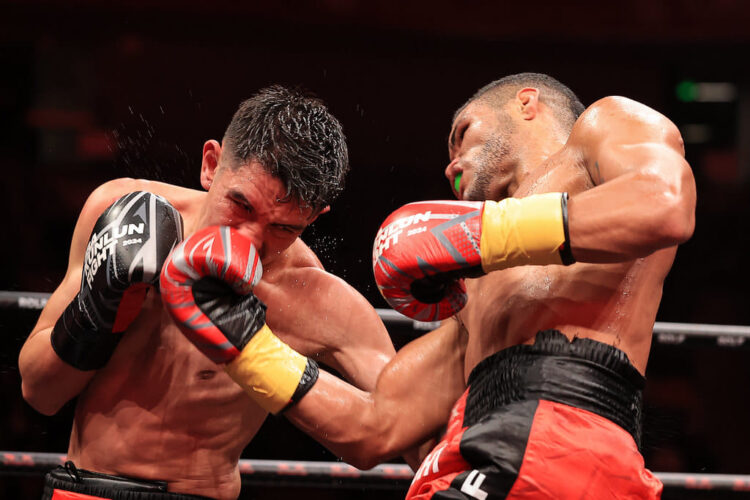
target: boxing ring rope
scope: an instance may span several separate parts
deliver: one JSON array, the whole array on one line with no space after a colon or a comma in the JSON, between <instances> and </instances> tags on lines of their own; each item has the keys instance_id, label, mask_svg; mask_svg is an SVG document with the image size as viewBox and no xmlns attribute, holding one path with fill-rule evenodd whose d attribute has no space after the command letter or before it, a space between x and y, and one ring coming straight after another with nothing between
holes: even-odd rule
<instances>
[{"instance_id":1,"label":"boxing ring rope","mask_svg":"<svg viewBox=\"0 0 750 500\"><path fill-rule=\"evenodd\" d=\"M357 488L365 486L382 489L406 489L413 476L411 469L404 464L382 464L370 470L364 471L344 463L336 462L241 459L239 465L243 483L310 486L330 485L335 481L335 486ZM689 338L714 339L720 347L740 347L750 335L750 326L657 322L654 325L654 341L665 344L680 344ZM719 490L743 492L750 492L750 475L655 472L656 476L669 488L685 490ZM0 451L0 475L41 474L65 462L66 455L58 453ZM0 291L0 309L42 310L51 294L36 292L11 291ZM410 327L415 330L426 331L436 328L440 323L415 321L391 309L376 309L384 323L391 326Z\"/></svg>"},{"instance_id":2,"label":"boxing ring rope","mask_svg":"<svg viewBox=\"0 0 750 500\"><path fill-rule=\"evenodd\" d=\"M664 344L681 344L688 338L714 338L718 345L726 347L741 346L750 335L750 326L660 322L656 321L653 329L655 341ZM40 310L44 307L50 294L37 292L11 291L0 291L0 309ZM375 309L386 325L408 327L420 331L427 331L437 328L440 322L423 322L414 320L390 309Z\"/></svg>"},{"instance_id":3,"label":"boxing ring rope","mask_svg":"<svg viewBox=\"0 0 750 500\"><path fill-rule=\"evenodd\" d=\"M360 487L364 484L384 489L397 488L407 488L414 474L406 464L382 464L369 470L360 470L342 462L268 460L240 459L239 466L243 482L252 483L272 481L276 484L309 486L341 479L346 481L335 484L339 487ZM711 490L750 491L750 475L691 473L658 473L654 474L664 483L665 487L687 490ZM65 454L51 453L0 451L0 474L42 473L64 463L66 458Z\"/></svg>"}]
</instances>

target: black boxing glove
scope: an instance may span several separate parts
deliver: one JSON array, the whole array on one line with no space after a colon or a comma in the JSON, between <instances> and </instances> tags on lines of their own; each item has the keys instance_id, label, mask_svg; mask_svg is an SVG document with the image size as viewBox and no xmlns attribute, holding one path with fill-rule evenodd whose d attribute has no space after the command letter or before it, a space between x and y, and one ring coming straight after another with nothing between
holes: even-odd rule
<instances>
[{"instance_id":1,"label":"black boxing glove","mask_svg":"<svg viewBox=\"0 0 750 500\"><path fill-rule=\"evenodd\" d=\"M52 330L51 337L52 346L58 356L69 365L84 371L98 369L106 365L125 331L139 313L149 286L158 286L161 267L174 246L181 241L183 232L181 215L165 198L148 192L133 192L122 197L109 206L98 219L91 234L85 253L80 291L64 311Z\"/></svg>"}]
</instances>

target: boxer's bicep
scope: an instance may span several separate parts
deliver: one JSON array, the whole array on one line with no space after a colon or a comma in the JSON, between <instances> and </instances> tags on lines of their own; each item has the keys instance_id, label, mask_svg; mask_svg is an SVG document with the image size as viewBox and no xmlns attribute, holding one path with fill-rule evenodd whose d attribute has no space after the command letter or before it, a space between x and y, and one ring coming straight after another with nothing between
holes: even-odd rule
<instances>
[{"instance_id":1,"label":"boxer's bicep","mask_svg":"<svg viewBox=\"0 0 750 500\"><path fill-rule=\"evenodd\" d=\"M670 145L660 142L621 143L607 140L599 149L597 155L589 159L587 167L595 185L601 185L625 176L631 176L635 181L639 178L648 178L669 186L677 186L684 181L685 176L692 178L692 173L689 165L682 154Z\"/></svg>"},{"instance_id":2,"label":"boxer's bicep","mask_svg":"<svg viewBox=\"0 0 750 500\"><path fill-rule=\"evenodd\" d=\"M596 173L600 175L599 184L593 189L574 196L571 203L572 213L576 210L575 205L585 200L595 200L600 207L614 215L619 213L623 219L622 230L632 227L633 231L653 236L653 246L646 246L646 253L683 242L693 233L696 196L696 188L692 170L682 155L664 143L613 144L602 151L595 166ZM595 210L592 206L587 215L593 218Z\"/></svg>"},{"instance_id":3,"label":"boxer's bicep","mask_svg":"<svg viewBox=\"0 0 750 500\"><path fill-rule=\"evenodd\" d=\"M668 172L684 167L684 144L678 129L667 117L642 104L623 97L607 97L592 104L581 116L572 129L567 145L579 152L595 185L599 185L624 175L646 169L652 171L664 169Z\"/></svg>"},{"instance_id":4,"label":"boxer's bicep","mask_svg":"<svg viewBox=\"0 0 750 500\"><path fill-rule=\"evenodd\" d=\"M599 263L620 262L649 255L657 250L679 244L689 238L694 228L695 184L691 170L684 158L681 139L674 124L654 110L624 98L606 98L592 105L581 117L574 127L568 146L578 152L594 183L594 187L571 196L568 205L570 239L574 257L577 261Z\"/></svg>"},{"instance_id":5,"label":"boxer's bicep","mask_svg":"<svg viewBox=\"0 0 750 500\"><path fill-rule=\"evenodd\" d=\"M352 287L339 278L326 273L322 277L319 272L319 281L310 313L315 315L316 331L316 341L322 345L319 360L337 371L348 381L359 388L368 391L373 390L382 369L396 353L385 326L372 305Z\"/></svg>"}]
</instances>

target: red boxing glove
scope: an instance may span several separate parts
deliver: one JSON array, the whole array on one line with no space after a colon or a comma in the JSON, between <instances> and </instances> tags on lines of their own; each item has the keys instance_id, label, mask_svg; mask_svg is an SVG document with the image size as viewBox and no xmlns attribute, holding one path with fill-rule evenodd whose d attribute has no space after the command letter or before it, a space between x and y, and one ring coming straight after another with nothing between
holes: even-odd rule
<instances>
[{"instance_id":1,"label":"red boxing glove","mask_svg":"<svg viewBox=\"0 0 750 500\"><path fill-rule=\"evenodd\" d=\"M485 273L521 265L568 265L574 262L569 239L567 215L567 193L545 193L518 199L507 198L497 202L429 201L408 204L392 213L382 225L376 237L373 250L373 263L375 278L381 293L391 307L405 315L421 321L435 321L447 318L460 310L467 299L462 277L477 277Z\"/></svg>"},{"instance_id":2,"label":"red boxing glove","mask_svg":"<svg viewBox=\"0 0 750 500\"><path fill-rule=\"evenodd\" d=\"M249 339L265 322L265 308L251 293L252 289L259 281L262 275L262 266L257 252L252 242L230 227L223 226L200 229L175 248L162 269L160 283L163 302L187 338L215 363L226 363L236 358ZM242 299L254 301L253 305L241 303Z\"/></svg>"},{"instance_id":3,"label":"red boxing glove","mask_svg":"<svg viewBox=\"0 0 750 500\"><path fill-rule=\"evenodd\" d=\"M230 227L209 227L196 232L175 248L162 269L160 281L163 301L182 332L203 354L216 363L224 363L224 369L263 409L276 414L300 400L317 381L319 370L316 362L298 353L274 335L266 323L266 306L251 292L262 276L262 267L256 249L250 241Z\"/></svg>"},{"instance_id":4,"label":"red boxing glove","mask_svg":"<svg viewBox=\"0 0 750 500\"><path fill-rule=\"evenodd\" d=\"M376 283L382 295L391 307L402 314L421 321L437 321L451 316L463 308L467 300L465 286L461 277L481 274L481 262L479 237L483 203L458 201L427 201L407 204L394 212L384 221L376 236L373 248L373 265Z\"/></svg>"}]
</instances>

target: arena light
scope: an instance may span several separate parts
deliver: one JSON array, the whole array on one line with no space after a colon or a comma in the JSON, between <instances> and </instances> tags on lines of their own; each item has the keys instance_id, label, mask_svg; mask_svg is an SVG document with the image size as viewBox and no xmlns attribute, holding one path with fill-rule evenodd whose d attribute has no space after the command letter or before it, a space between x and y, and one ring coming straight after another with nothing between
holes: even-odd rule
<instances>
[{"instance_id":1,"label":"arena light","mask_svg":"<svg viewBox=\"0 0 750 500\"><path fill-rule=\"evenodd\" d=\"M677 84L675 91L678 99L683 102L698 102L709 103L732 102L737 100L738 92L737 86L733 83L727 82L697 82L689 80L684 80Z\"/></svg>"}]
</instances>

